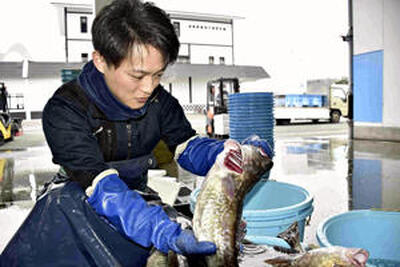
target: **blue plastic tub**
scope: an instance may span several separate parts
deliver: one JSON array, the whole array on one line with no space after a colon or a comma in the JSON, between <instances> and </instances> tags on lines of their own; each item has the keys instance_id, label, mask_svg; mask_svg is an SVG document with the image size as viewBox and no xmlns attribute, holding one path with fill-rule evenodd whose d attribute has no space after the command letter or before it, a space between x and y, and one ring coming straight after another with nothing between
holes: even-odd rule
<instances>
[{"instance_id":1,"label":"blue plastic tub","mask_svg":"<svg viewBox=\"0 0 400 267\"><path fill-rule=\"evenodd\" d=\"M297 221L299 225L300 235L301 240L303 242L305 225L307 217L311 216L313 209L313 197L308 191L301 187L291 184L274 181L267 181L269 182L259 181L256 185L247 195L244 202L243 217L247 223L247 233L246 238L255 243L268 244L269 237L274 237L288 228L292 224ZM262 242L264 238L266 241Z\"/></svg>"},{"instance_id":2,"label":"blue plastic tub","mask_svg":"<svg viewBox=\"0 0 400 267\"><path fill-rule=\"evenodd\" d=\"M400 212L373 211L369 210L357 210L347 212L333 216L320 223L317 230L317 239L321 246L330 246L335 245L349 247L359 247L368 250L370 254L370 261L379 260L383 262L387 261L394 265L387 264L393 266L400 266Z\"/></svg>"}]
</instances>

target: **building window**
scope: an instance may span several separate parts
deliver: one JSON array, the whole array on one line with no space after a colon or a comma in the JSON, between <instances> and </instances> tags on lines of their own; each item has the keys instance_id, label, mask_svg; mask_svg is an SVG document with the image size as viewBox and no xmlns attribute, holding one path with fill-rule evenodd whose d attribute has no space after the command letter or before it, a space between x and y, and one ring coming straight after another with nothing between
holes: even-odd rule
<instances>
[{"instance_id":1,"label":"building window","mask_svg":"<svg viewBox=\"0 0 400 267\"><path fill-rule=\"evenodd\" d=\"M85 16L81 16L80 19L80 25L81 33L86 33L88 32L87 17Z\"/></svg>"},{"instance_id":2,"label":"building window","mask_svg":"<svg viewBox=\"0 0 400 267\"><path fill-rule=\"evenodd\" d=\"M213 56L209 56L209 64L214 64L214 57Z\"/></svg>"},{"instance_id":3,"label":"building window","mask_svg":"<svg viewBox=\"0 0 400 267\"><path fill-rule=\"evenodd\" d=\"M173 26L178 37L180 37L180 22L173 22Z\"/></svg>"},{"instance_id":4,"label":"building window","mask_svg":"<svg viewBox=\"0 0 400 267\"><path fill-rule=\"evenodd\" d=\"M222 65L226 64L225 63L225 58L223 57L219 57L219 63Z\"/></svg>"},{"instance_id":5,"label":"building window","mask_svg":"<svg viewBox=\"0 0 400 267\"><path fill-rule=\"evenodd\" d=\"M189 56L178 56L177 61L177 63L188 63L186 64L190 63L190 59Z\"/></svg>"},{"instance_id":6,"label":"building window","mask_svg":"<svg viewBox=\"0 0 400 267\"><path fill-rule=\"evenodd\" d=\"M81 61L84 62L88 62L88 53L81 53Z\"/></svg>"}]
</instances>

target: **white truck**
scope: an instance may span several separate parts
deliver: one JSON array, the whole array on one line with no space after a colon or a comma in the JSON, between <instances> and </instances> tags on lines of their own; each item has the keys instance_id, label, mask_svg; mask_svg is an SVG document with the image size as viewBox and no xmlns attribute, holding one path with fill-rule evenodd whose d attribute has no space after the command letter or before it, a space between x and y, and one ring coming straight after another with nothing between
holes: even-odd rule
<instances>
[{"instance_id":1,"label":"white truck","mask_svg":"<svg viewBox=\"0 0 400 267\"><path fill-rule=\"evenodd\" d=\"M329 95L309 94L297 94L275 95L274 114L275 120L277 124L286 124L297 121L310 121L314 122L323 121L329 121L333 123L338 123L341 117L348 117L348 84L332 84L329 89Z\"/></svg>"}]
</instances>

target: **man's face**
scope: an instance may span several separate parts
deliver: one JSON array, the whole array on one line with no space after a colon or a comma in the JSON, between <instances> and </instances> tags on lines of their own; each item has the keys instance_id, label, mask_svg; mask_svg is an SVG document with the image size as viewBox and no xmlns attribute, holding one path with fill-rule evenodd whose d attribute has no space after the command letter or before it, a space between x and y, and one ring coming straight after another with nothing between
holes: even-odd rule
<instances>
[{"instance_id":1,"label":"man's face","mask_svg":"<svg viewBox=\"0 0 400 267\"><path fill-rule=\"evenodd\" d=\"M104 74L105 81L112 93L120 102L133 109L138 109L144 106L146 102L154 90L159 84L166 67L161 53L152 46L146 45L135 49L130 55L132 55L123 60L118 68L116 68L112 65L107 65L105 61L98 52L94 52L93 59L97 69Z\"/></svg>"}]
</instances>

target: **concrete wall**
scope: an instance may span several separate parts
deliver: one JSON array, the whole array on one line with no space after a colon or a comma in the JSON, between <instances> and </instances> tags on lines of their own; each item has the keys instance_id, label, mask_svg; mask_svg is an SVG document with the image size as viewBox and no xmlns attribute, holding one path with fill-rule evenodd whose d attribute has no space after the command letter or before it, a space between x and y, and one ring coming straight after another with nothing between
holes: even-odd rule
<instances>
[{"instance_id":1,"label":"concrete wall","mask_svg":"<svg viewBox=\"0 0 400 267\"><path fill-rule=\"evenodd\" d=\"M185 80L178 80L172 84L172 95L179 100L180 103L186 105L186 104L205 105L206 103L206 85L207 81L203 79L197 79L192 76L192 101L190 101L189 84L189 79ZM162 83L165 89L169 92L169 84L165 83Z\"/></svg>"},{"instance_id":2,"label":"concrete wall","mask_svg":"<svg viewBox=\"0 0 400 267\"><path fill-rule=\"evenodd\" d=\"M211 55L214 59L214 64L220 64L231 65L233 64L232 51L232 47L227 47L209 46L195 45L191 45L191 63L196 64L209 64L209 58ZM224 61L224 63L220 62L220 57L223 57Z\"/></svg>"},{"instance_id":3,"label":"concrete wall","mask_svg":"<svg viewBox=\"0 0 400 267\"><path fill-rule=\"evenodd\" d=\"M208 21L185 20L179 19L172 19L172 22L179 22L180 26L180 34L179 38L182 43L189 43L209 45L219 45L232 46L232 25L227 23L214 22Z\"/></svg>"},{"instance_id":4,"label":"concrete wall","mask_svg":"<svg viewBox=\"0 0 400 267\"><path fill-rule=\"evenodd\" d=\"M6 83L9 94L14 95L19 94L23 94L23 102L24 108L22 111L18 110L11 110L11 112L23 112L26 119L32 119L32 113L40 113L43 109L48 100L53 94L58 87L62 85L60 77L49 77L47 78L40 78L16 79L4 80L5 84ZM11 103L11 107L15 109L15 105ZM17 99L13 98L12 101L17 101Z\"/></svg>"},{"instance_id":5,"label":"concrete wall","mask_svg":"<svg viewBox=\"0 0 400 267\"><path fill-rule=\"evenodd\" d=\"M93 50L93 46L91 40L91 34L90 32L94 17L92 12L83 13L79 12L69 11L67 14L67 20L68 56L68 62L82 62L82 55L83 53L87 54L89 61L92 57L91 56ZM81 32L81 18L86 18L87 22L86 29L88 30L85 32Z\"/></svg>"},{"instance_id":6,"label":"concrete wall","mask_svg":"<svg viewBox=\"0 0 400 267\"><path fill-rule=\"evenodd\" d=\"M383 31L384 39L384 72L383 79L384 89L383 96L384 100L383 113L383 121L385 126L400 127L400 107L399 103L400 95L400 77L399 73L400 67L400 21L399 17L400 11L400 1L396 0L386 0L384 3L384 27Z\"/></svg>"},{"instance_id":7,"label":"concrete wall","mask_svg":"<svg viewBox=\"0 0 400 267\"><path fill-rule=\"evenodd\" d=\"M359 0L353 0L354 29L354 110L355 130L354 134L355 138L366 139L400 140L400 107L397 100L400 99L400 75L397 74L400 67L400 21L397 16L400 12L400 1L394 0L371 0L367 1Z\"/></svg>"}]
</instances>

